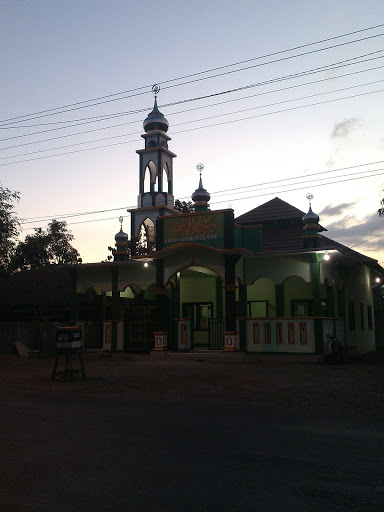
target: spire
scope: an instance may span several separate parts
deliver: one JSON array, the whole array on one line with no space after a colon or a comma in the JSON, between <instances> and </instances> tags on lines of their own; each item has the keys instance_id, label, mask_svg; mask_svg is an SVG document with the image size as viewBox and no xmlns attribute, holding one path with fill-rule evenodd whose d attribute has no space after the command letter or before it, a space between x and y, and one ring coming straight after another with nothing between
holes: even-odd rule
<instances>
[{"instance_id":1,"label":"spire","mask_svg":"<svg viewBox=\"0 0 384 512\"><path fill-rule=\"evenodd\" d=\"M315 249L319 247L319 233L322 229L319 225L319 221L320 219L318 215L312 211L311 202L313 198L313 194L307 194L307 198L309 202L309 209L307 214L302 217L304 234L304 244L306 248L315 248Z\"/></svg>"},{"instance_id":2,"label":"spire","mask_svg":"<svg viewBox=\"0 0 384 512\"><path fill-rule=\"evenodd\" d=\"M196 167L200 174L199 186L194 192L191 197L194 203L194 207L195 211L205 211L209 209L208 203L210 199L210 194L203 186L201 173L204 168L203 164L199 163Z\"/></svg>"}]
</instances>

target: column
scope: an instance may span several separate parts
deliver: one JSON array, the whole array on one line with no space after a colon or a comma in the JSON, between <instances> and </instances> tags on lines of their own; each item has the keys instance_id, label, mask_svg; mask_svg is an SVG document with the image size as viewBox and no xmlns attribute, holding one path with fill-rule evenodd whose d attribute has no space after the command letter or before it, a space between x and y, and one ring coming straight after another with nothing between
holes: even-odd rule
<instances>
[{"instance_id":1,"label":"column","mask_svg":"<svg viewBox=\"0 0 384 512\"><path fill-rule=\"evenodd\" d=\"M247 286L240 283L239 288L239 315L240 319L239 324L239 331L240 350L246 351L247 347L246 330L246 322L245 318L248 316L247 307Z\"/></svg>"},{"instance_id":2,"label":"column","mask_svg":"<svg viewBox=\"0 0 384 512\"><path fill-rule=\"evenodd\" d=\"M320 279L320 262L323 257L323 254L314 253L312 256L311 267L312 284L313 296L313 310L315 334L315 350L316 354L323 354L324 349L323 338L323 329L321 316L321 302Z\"/></svg>"},{"instance_id":3,"label":"column","mask_svg":"<svg viewBox=\"0 0 384 512\"><path fill-rule=\"evenodd\" d=\"M114 265L111 269L112 275L112 326L111 349L112 351L117 350L117 323L120 319L120 293L118 289L118 267Z\"/></svg>"},{"instance_id":4,"label":"column","mask_svg":"<svg viewBox=\"0 0 384 512\"><path fill-rule=\"evenodd\" d=\"M167 291L164 285L164 266L162 260L155 260L156 268L156 291L155 289L157 306L156 313L156 329L154 333L155 339L154 350L163 351L168 349L169 312L169 306L168 302Z\"/></svg>"},{"instance_id":5,"label":"column","mask_svg":"<svg viewBox=\"0 0 384 512\"><path fill-rule=\"evenodd\" d=\"M240 256L227 255L224 255L225 265L225 283L224 287L225 295L225 311L226 315L224 337L224 351L235 351L239 350L238 333L236 330L236 296L235 273L235 264L239 257Z\"/></svg>"},{"instance_id":6,"label":"column","mask_svg":"<svg viewBox=\"0 0 384 512\"><path fill-rule=\"evenodd\" d=\"M283 317L284 315L284 285L282 284L276 284L275 286L276 306L276 316L279 317Z\"/></svg>"}]
</instances>

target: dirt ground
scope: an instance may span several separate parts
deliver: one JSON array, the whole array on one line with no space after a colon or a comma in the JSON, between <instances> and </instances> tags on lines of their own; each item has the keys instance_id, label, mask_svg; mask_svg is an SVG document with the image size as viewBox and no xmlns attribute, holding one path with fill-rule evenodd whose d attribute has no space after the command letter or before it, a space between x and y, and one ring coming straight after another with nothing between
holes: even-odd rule
<instances>
[{"instance_id":1,"label":"dirt ground","mask_svg":"<svg viewBox=\"0 0 384 512\"><path fill-rule=\"evenodd\" d=\"M86 379L76 372L74 380L51 379L54 359L24 359L17 356L0 356L0 508L1 512L121 512L179 512L252 512L256 511L313 512L382 512L384 508L383 430L384 426L384 360L378 356L358 361L332 365L304 362L246 360L188 354L176 356L87 354L85 358ZM74 361L74 367L79 368L79 361Z\"/></svg>"},{"instance_id":2,"label":"dirt ground","mask_svg":"<svg viewBox=\"0 0 384 512\"><path fill-rule=\"evenodd\" d=\"M275 361L256 361L246 362L235 360L222 362L202 360L198 354L175 360L170 357L158 358L148 355L94 355L85 355L86 379L82 378L80 373L76 373L73 380L59 378L51 380L54 359L26 359L15 356L0 356L0 393L9 396L15 392L51 397L70 394L110 396L155 401L186 401L226 403L230 405L249 405L253 407L305 410L311 413L331 412L349 415L384 415L384 358L377 356L343 364L328 364ZM74 368L79 368L79 361L74 360ZM59 370L63 369L64 362L60 361Z\"/></svg>"}]
</instances>

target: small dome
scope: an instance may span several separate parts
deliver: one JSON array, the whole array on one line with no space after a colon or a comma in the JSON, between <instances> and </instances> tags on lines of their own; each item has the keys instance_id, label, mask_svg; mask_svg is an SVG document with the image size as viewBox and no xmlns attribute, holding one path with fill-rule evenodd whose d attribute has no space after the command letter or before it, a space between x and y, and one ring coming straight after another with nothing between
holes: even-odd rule
<instances>
[{"instance_id":1,"label":"small dome","mask_svg":"<svg viewBox=\"0 0 384 512\"><path fill-rule=\"evenodd\" d=\"M318 215L313 212L311 207L310 205L308 213L306 214L302 217L302 222L303 220L304 224L316 224L318 223L320 219Z\"/></svg>"},{"instance_id":2,"label":"small dome","mask_svg":"<svg viewBox=\"0 0 384 512\"><path fill-rule=\"evenodd\" d=\"M194 192L191 197L194 202L201 202L208 203L210 199L210 195L208 191L207 190L203 188L202 179L200 175L199 187Z\"/></svg>"},{"instance_id":3,"label":"small dome","mask_svg":"<svg viewBox=\"0 0 384 512\"><path fill-rule=\"evenodd\" d=\"M154 107L152 111L143 122L143 127L146 133L153 130L159 130L167 132L169 125L167 120L162 113L158 110L156 97L155 100Z\"/></svg>"},{"instance_id":4,"label":"small dome","mask_svg":"<svg viewBox=\"0 0 384 512\"><path fill-rule=\"evenodd\" d=\"M124 232L123 233L122 226L121 225L120 231L115 235L115 239L116 241L121 240L127 241L128 239L128 234Z\"/></svg>"}]
</instances>

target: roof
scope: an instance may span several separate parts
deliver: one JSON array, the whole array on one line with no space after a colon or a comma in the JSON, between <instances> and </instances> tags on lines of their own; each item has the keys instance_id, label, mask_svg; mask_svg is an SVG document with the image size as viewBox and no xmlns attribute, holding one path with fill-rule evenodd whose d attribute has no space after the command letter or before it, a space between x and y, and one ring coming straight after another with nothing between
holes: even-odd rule
<instances>
[{"instance_id":1,"label":"roof","mask_svg":"<svg viewBox=\"0 0 384 512\"><path fill-rule=\"evenodd\" d=\"M378 264L377 260L364 255L342 244L320 234L320 248L326 250L331 250L333 249L338 251L345 256L350 258L356 261L364 263L381 273L383 272L383 268Z\"/></svg>"},{"instance_id":2,"label":"roof","mask_svg":"<svg viewBox=\"0 0 384 512\"><path fill-rule=\"evenodd\" d=\"M304 235L302 218L305 213L275 196L275 198L252 210L236 218L235 223L241 226L262 224L263 240L261 254L267 254L309 252L304 248L303 235ZM366 256L342 244L320 234L320 250L336 250L346 257L356 262L364 263L376 271L382 273L383 269L375 259ZM326 231L326 229L320 226L322 231Z\"/></svg>"},{"instance_id":3,"label":"roof","mask_svg":"<svg viewBox=\"0 0 384 512\"><path fill-rule=\"evenodd\" d=\"M235 222L240 225L253 224L277 220L281 220L300 219L301 220L305 213L289 204L277 197L260 206L236 218Z\"/></svg>"}]
</instances>

